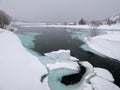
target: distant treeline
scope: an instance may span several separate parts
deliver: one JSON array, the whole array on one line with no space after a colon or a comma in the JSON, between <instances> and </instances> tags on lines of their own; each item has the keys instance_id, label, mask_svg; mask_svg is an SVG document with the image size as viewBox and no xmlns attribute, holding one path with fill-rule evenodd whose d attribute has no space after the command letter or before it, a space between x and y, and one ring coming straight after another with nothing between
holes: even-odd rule
<instances>
[{"instance_id":1,"label":"distant treeline","mask_svg":"<svg viewBox=\"0 0 120 90\"><path fill-rule=\"evenodd\" d=\"M11 17L5 12L1 10L0 11L0 28L7 28L5 27L9 25L11 21Z\"/></svg>"}]
</instances>

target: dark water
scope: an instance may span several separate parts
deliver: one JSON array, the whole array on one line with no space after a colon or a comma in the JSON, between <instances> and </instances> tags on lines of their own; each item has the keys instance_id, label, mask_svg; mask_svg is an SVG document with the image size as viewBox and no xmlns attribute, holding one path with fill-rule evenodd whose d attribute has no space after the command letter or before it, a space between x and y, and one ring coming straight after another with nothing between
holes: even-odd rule
<instances>
[{"instance_id":1,"label":"dark water","mask_svg":"<svg viewBox=\"0 0 120 90\"><path fill-rule=\"evenodd\" d=\"M73 85L77 83L81 80L84 75L86 71L86 68L84 66L80 65L79 64L80 68L80 71L77 73L72 74L67 76L63 76L61 82L62 83L66 85Z\"/></svg>"},{"instance_id":2,"label":"dark water","mask_svg":"<svg viewBox=\"0 0 120 90\"><path fill-rule=\"evenodd\" d=\"M71 34L72 34L71 32L67 32L65 28L40 28L34 27L36 28L19 28L19 33L24 33L29 31L30 32L35 32L42 33L42 35L38 35L36 36L34 41L35 45L34 51L38 52L44 55L44 53L54 51L61 49L66 49L67 51L67 49L71 50L71 55L78 58L81 61L88 61L95 67L99 67L104 68L110 71L115 79L115 84L119 86L120 86L120 61L115 60L107 57L105 58L106 57L101 57L92 53L84 51L83 49L79 48L80 46L84 44L85 43L80 40L76 38L74 39L72 39Z\"/></svg>"}]
</instances>

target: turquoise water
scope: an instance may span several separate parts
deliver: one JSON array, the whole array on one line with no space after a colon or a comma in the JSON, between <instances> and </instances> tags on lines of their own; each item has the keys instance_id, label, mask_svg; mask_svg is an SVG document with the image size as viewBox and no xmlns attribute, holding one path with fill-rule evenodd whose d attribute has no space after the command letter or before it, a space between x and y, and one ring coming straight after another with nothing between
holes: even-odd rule
<instances>
[{"instance_id":1,"label":"turquoise water","mask_svg":"<svg viewBox=\"0 0 120 90\"><path fill-rule=\"evenodd\" d=\"M41 55L40 53L33 50L35 47L35 43L34 42L35 38L37 35L41 35L41 33L29 32L25 33L17 33L18 38L19 37L25 48L27 48L28 51L34 55L38 57L41 62L46 65L46 64L50 63L54 63L55 61L48 57Z\"/></svg>"},{"instance_id":2,"label":"turquoise water","mask_svg":"<svg viewBox=\"0 0 120 90\"><path fill-rule=\"evenodd\" d=\"M35 33L31 32L33 33L30 32L28 33L21 33L23 34L18 33L17 35L20 39L25 47L31 49L33 49L35 46L33 41L35 40L35 36L38 35L40 35L40 33Z\"/></svg>"},{"instance_id":3,"label":"turquoise water","mask_svg":"<svg viewBox=\"0 0 120 90\"><path fill-rule=\"evenodd\" d=\"M57 69L50 71L49 70L48 77L48 82L51 90L75 90L75 88L78 88L80 84L79 83L75 85L71 85L67 86L61 83L61 80L63 76L69 75L74 73L78 73L79 71L80 70L76 71L78 70L72 70L64 68L60 68L62 69ZM35 38L37 35L41 35L40 33L36 33L30 32L28 33L17 33L17 35L20 39L22 42L24 46L25 47L26 47L28 51L32 53L34 55L38 57L40 61L41 62L45 65L52 63L55 63L56 61L48 57L44 56L39 53L34 51L33 48L35 48L35 46L34 42Z\"/></svg>"},{"instance_id":4,"label":"turquoise water","mask_svg":"<svg viewBox=\"0 0 120 90\"><path fill-rule=\"evenodd\" d=\"M120 76L120 62L106 57L105 58L92 53L93 54L88 53L88 51L92 51L95 53L96 53L85 45L84 41L84 37L88 35L88 32L86 31L75 31L70 33L66 32L67 31L62 28L26 28L19 28L21 29L25 29L21 32L25 32L24 33L17 33L18 36L21 40L23 44L31 53L39 58L40 62L41 62L46 65L47 64L56 62L55 60L51 59L48 57L43 56L42 53L48 52L61 49L70 49L71 51L72 56L76 57L82 61L89 61L93 66L97 67L101 67L106 69L110 71L113 75L115 79L115 83L118 85L120 85L119 78L120 80L119 74ZM72 90L76 89L74 88L79 86L74 86L70 85L71 86L65 86L64 84L60 83L62 76L74 73L78 72L77 71L65 69L59 69L49 72L48 78L49 76L49 84L51 88L51 90ZM26 32L27 31L23 31L28 29L31 29L32 32L28 31ZM56 84L58 85L55 85Z\"/></svg>"},{"instance_id":5,"label":"turquoise water","mask_svg":"<svg viewBox=\"0 0 120 90\"><path fill-rule=\"evenodd\" d=\"M84 37L87 37L88 35L88 33L86 31L85 33L81 32L73 32L72 35L73 40L75 38L77 38L83 41L84 43Z\"/></svg>"},{"instance_id":6,"label":"turquoise water","mask_svg":"<svg viewBox=\"0 0 120 90\"><path fill-rule=\"evenodd\" d=\"M76 90L76 88L77 88L81 85L79 83L74 85L69 85L67 86L61 83L61 80L63 76L69 75L74 73L78 73L78 71L66 69L56 69L58 70L54 70L49 73L49 79L48 81L50 88L51 86L51 90Z\"/></svg>"},{"instance_id":7,"label":"turquoise water","mask_svg":"<svg viewBox=\"0 0 120 90\"><path fill-rule=\"evenodd\" d=\"M106 56L96 51L91 48L86 44L83 45L79 47L82 48L84 51L91 52L102 57L106 57Z\"/></svg>"},{"instance_id":8,"label":"turquoise water","mask_svg":"<svg viewBox=\"0 0 120 90\"><path fill-rule=\"evenodd\" d=\"M85 42L84 38L87 37L89 37L91 32L89 32L91 31L87 29L83 29L79 31L72 31L72 38L76 38L82 40L84 42ZM106 30L100 30L98 31L100 36L101 35L108 33L106 31Z\"/></svg>"},{"instance_id":9,"label":"turquoise water","mask_svg":"<svg viewBox=\"0 0 120 90\"><path fill-rule=\"evenodd\" d=\"M85 38L88 37L89 37L90 33L90 30L83 29L83 30L75 32L72 32L72 38L76 38L84 42L85 42ZM87 44L84 44L79 47L79 48L83 49L85 51L93 53L100 56L104 57L106 56L90 48ZM99 34L102 35L107 33L106 30L99 30Z\"/></svg>"}]
</instances>

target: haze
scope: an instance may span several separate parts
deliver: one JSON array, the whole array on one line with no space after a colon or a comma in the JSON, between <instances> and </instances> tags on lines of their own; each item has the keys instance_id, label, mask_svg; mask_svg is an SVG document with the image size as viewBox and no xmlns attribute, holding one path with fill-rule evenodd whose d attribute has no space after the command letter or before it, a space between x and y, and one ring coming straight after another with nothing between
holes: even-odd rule
<instances>
[{"instance_id":1,"label":"haze","mask_svg":"<svg viewBox=\"0 0 120 90\"><path fill-rule=\"evenodd\" d=\"M78 21L82 18L85 18L87 20L93 20L104 19L110 16L115 15L120 13L120 0L0 0L0 8L5 11L13 17L18 19L21 20L27 21L42 22L65 22L63 21L71 22Z\"/></svg>"}]
</instances>

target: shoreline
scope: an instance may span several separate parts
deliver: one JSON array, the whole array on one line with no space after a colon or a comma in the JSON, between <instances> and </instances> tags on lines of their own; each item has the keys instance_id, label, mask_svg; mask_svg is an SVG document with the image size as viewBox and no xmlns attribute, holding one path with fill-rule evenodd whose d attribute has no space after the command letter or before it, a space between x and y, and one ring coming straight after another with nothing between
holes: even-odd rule
<instances>
[{"instance_id":1,"label":"shoreline","mask_svg":"<svg viewBox=\"0 0 120 90\"><path fill-rule=\"evenodd\" d=\"M94 27L90 25L51 25L53 24L49 25L38 23L16 23L18 22L14 23L14 25L22 27L49 27L62 28L68 28L81 29L93 29ZM113 30L120 30L120 24L114 24L112 25L101 25L97 27L94 28L99 29Z\"/></svg>"}]
</instances>

